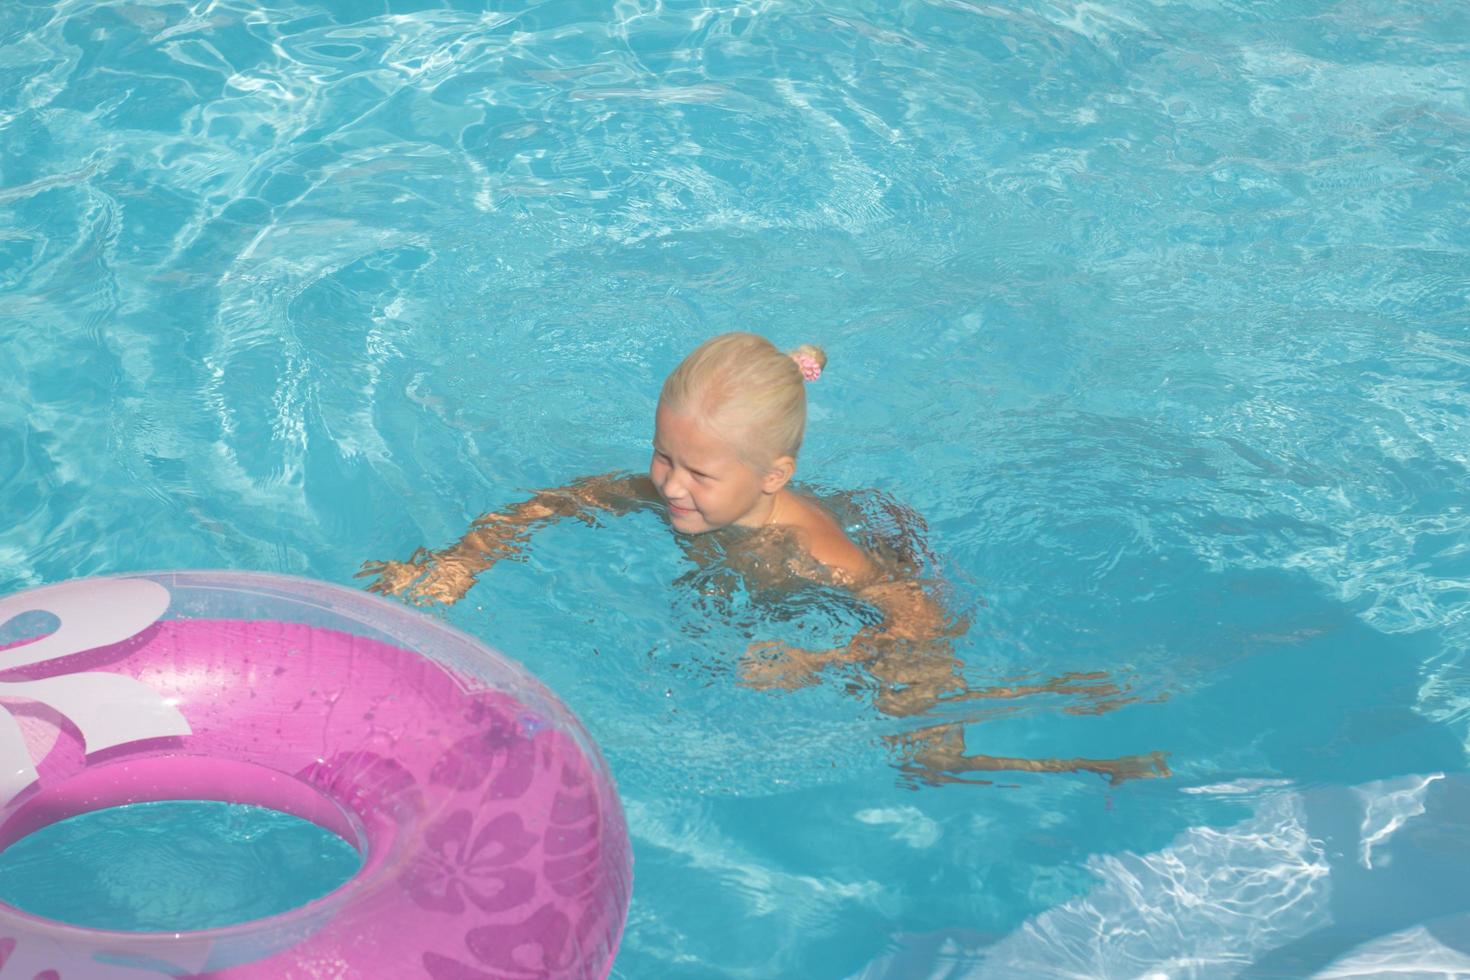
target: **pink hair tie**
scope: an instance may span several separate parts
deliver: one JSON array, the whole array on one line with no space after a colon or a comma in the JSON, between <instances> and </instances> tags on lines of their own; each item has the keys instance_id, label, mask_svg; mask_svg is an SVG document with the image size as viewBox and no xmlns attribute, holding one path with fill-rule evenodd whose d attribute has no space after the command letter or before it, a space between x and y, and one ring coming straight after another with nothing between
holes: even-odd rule
<instances>
[{"instance_id":1,"label":"pink hair tie","mask_svg":"<svg viewBox=\"0 0 1470 980\"><path fill-rule=\"evenodd\" d=\"M822 367L815 358L806 354L790 354L792 358L801 370L804 380L808 382L817 380L821 375Z\"/></svg>"}]
</instances>

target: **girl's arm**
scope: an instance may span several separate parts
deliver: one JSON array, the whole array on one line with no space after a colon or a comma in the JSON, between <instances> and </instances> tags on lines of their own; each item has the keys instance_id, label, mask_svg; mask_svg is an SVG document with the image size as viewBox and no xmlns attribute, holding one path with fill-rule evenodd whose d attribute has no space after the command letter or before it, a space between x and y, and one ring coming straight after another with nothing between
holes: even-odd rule
<instances>
[{"instance_id":1,"label":"girl's arm","mask_svg":"<svg viewBox=\"0 0 1470 980\"><path fill-rule=\"evenodd\" d=\"M857 631L846 646L824 650L805 650L777 642L756 643L748 649L742 668L742 681L752 686L794 688L816 683L819 670L836 663L862 663L879 681L899 684L909 700L922 705L914 710L889 711L896 714L911 714L933 705L945 691L963 685L952 650L952 640L965 631L969 623L948 617L938 602L916 581L886 579L849 586L854 595L875 607L881 615L880 621ZM899 676L882 676L895 671Z\"/></svg>"},{"instance_id":2,"label":"girl's arm","mask_svg":"<svg viewBox=\"0 0 1470 980\"><path fill-rule=\"evenodd\" d=\"M1045 679L1018 679L991 686L971 688L962 673L963 664L953 653L953 640L969 624L950 618L917 582L889 580L854 590L883 613L882 621L859 631L846 647L823 651L796 650L776 643L753 646L741 668L744 682L753 686L794 688L817 682L816 672L833 663L858 664L877 684L873 703L880 712L893 717L919 717L940 706L972 701L1000 702L985 713L1011 711L1010 702L1036 695L1059 695L1076 700L1065 711L1082 714L1100 714L1140 700L1102 672L1068 673ZM964 773L1005 771L1048 772L1091 772L1106 776L1115 784L1132 779L1171 776L1164 752L1154 752L1110 758L1011 758L967 752L963 717L884 738L905 757L904 770L930 783L965 781Z\"/></svg>"},{"instance_id":3,"label":"girl's arm","mask_svg":"<svg viewBox=\"0 0 1470 980\"><path fill-rule=\"evenodd\" d=\"M450 605L462 598L482 573L498 561L519 554L534 532L568 516L596 526L598 510L620 516L658 498L648 476L614 473L579 479L565 486L537 491L532 497L501 511L487 513L477 518L459 541L435 552L420 547L405 561L366 561L354 577L377 576L366 588L375 593L400 596L418 605L439 604Z\"/></svg>"},{"instance_id":4,"label":"girl's arm","mask_svg":"<svg viewBox=\"0 0 1470 980\"><path fill-rule=\"evenodd\" d=\"M858 630L846 646L822 651L793 648L776 641L752 645L742 666L742 679L751 686L795 688L818 682L817 673L831 664L859 664L879 685L875 704L890 716L917 716L939 705L974 700L1007 700L1046 693L1076 697L1075 713L1101 713L1140 700L1103 672L1070 672L1044 680L1024 679L982 688L971 688L963 675L963 664L953 651L954 640L969 628L968 618L951 616L914 580L884 580L853 591L883 614L880 622Z\"/></svg>"}]
</instances>

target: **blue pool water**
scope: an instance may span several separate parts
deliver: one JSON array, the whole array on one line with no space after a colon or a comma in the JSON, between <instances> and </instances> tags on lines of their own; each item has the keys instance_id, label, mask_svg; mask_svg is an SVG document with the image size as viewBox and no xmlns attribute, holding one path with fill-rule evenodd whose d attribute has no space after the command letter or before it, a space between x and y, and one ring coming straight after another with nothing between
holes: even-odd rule
<instances>
[{"instance_id":1,"label":"blue pool water","mask_svg":"<svg viewBox=\"0 0 1470 980\"><path fill-rule=\"evenodd\" d=\"M132 804L81 814L44 827L0 852L0 899L25 911L72 924L120 931L171 932L218 927L281 913L321 897L347 881L361 866L361 856L348 842L304 819L258 806L183 800Z\"/></svg>"},{"instance_id":2,"label":"blue pool water","mask_svg":"<svg viewBox=\"0 0 1470 980\"><path fill-rule=\"evenodd\" d=\"M798 475L817 492L849 492L864 523L932 554L924 570L972 626L953 648L974 690L1088 673L1111 697L1071 689L968 702L919 719L883 716L861 671L788 693L740 686L738 656L754 639L842 640L863 612L827 592L759 601L717 569L697 573L656 513L551 527L443 616L529 665L578 712L607 754L631 821L637 882L617 977L1355 976L1393 968L1470 972L1466 751L1470 730L1470 10L1429 0L722 2L70 2L0 4L0 594L81 575L177 566L255 568L350 582L359 564L453 541L476 514L577 476L644 465L659 381L704 336L739 327L828 348ZM1036 759L1165 753L1171 777L1113 784L1089 774L992 773L993 785L928 785L897 769L888 738L940 723L963 726L971 752Z\"/></svg>"}]
</instances>

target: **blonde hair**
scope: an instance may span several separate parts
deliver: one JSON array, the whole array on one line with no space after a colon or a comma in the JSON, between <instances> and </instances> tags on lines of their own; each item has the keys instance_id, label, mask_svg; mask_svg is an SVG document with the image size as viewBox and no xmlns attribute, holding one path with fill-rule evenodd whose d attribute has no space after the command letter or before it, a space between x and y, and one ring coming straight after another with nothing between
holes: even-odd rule
<instances>
[{"instance_id":1,"label":"blonde hair","mask_svg":"<svg viewBox=\"0 0 1470 980\"><path fill-rule=\"evenodd\" d=\"M826 355L820 348L806 344L784 354L765 338L752 333L732 332L710 338L688 355L664 382L659 403L677 412L697 416L731 442L746 462L759 469L784 454L795 458L802 442L806 419L805 378L796 358L803 357L825 367Z\"/></svg>"}]
</instances>

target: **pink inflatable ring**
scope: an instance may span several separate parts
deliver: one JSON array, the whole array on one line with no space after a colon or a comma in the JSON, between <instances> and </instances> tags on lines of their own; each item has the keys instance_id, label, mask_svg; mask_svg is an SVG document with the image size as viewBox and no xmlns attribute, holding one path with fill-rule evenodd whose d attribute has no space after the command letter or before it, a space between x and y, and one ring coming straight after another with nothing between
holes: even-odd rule
<instances>
[{"instance_id":1,"label":"pink inflatable ring","mask_svg":"<svg viewBox=\"0 0 1470 980\"><path fill-rule=\"evenodd\" d=\"M362 869L341 888L288 913L214 929L168 934L101 931L52 921L0 903L0 977L54 980L132 980L172 976L265 980L592 978L608 974L625 919L631 882L630 850L622 812L601 756L574 716L525 671L468 636L429 617L355 590L271 574L188 572L83 580L29 590L0 600L0 625L13 639L0 653L0 848L63 818L125 803L186 799L250 803L302 817L338 834L362 854Z\"/></svg>"}]
</instances>

